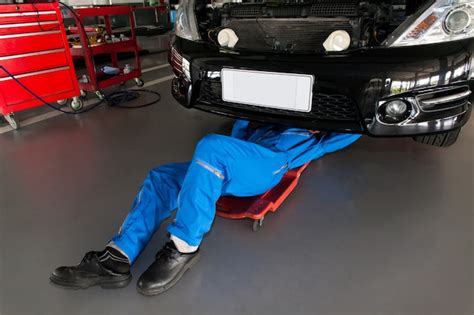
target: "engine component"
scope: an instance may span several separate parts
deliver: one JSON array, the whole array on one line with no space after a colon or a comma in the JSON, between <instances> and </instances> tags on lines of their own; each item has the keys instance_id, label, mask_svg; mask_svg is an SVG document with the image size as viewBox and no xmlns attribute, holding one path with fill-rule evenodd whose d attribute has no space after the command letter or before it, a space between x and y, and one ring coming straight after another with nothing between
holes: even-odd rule
<instances>
[{"instance_id":1,"label":"engine component","mask_svg":"<svg viewBox=\"0 0 474 315\"><path fill-rule=\"evenodd\" d=\"M220 30L218 34L218 40L219 44L223 47L234 48L239 39L236 34L233 30L229 28L225 28L225 29Z\"/></svg>"},{"instance_id":2,"label":"engine component","mask_svg":"<svg viewBox=\"0 0 474 315\"><path fill-rule=\"evenodd\" d=\"M304 52L340 51L352 48L381 45L388 35L406 19L406 0L272 0L244 0L240 2L231 1L209 6L202 0L196 0L196 14L198 18L199 32L202 37L220 46L237 50ZM239 40L233 46L226 44L222 45L218 37L222 36L222 42L227 43L227 31L221 34L223 28L232 30ZM453 14L453 27L461 27L457 24L463 21L461 16ZM340 30L344 33L333 33Z\"/></svg>"},{"instance_id":3,"label":"engine component","mask_svg":"<svg viewBox=\"0 0 474 315\"><path fill-rule=\"evenodd\" d=\"M239 39L235 49L263 51L285 51L289 52L302 51L324 51L323 43L333 31L343 30L350 34L354 33L349 20L345 18L323 18L309 17L307 18L284 18L232 19L226 26L234 30Z\"/></svg>"},{"instance_id":4,"label":"engine component","mask_svg":"<svg viewBox=\"0 0 474 315\"><path fill-rule=\"evenodd\" d=\"M345 31L341 30L337 30L337 31L332 32L323 44L324 48L328 51L342 51L348 49L351 43L351 39L349 34Z\"/></svg>"}]
</instances>

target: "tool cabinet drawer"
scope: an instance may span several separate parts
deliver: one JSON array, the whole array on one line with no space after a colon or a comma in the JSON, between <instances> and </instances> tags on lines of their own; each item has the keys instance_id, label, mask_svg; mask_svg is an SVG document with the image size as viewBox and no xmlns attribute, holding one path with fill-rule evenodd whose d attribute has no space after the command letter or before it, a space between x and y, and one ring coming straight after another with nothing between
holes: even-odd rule
<instances>
[{"instance_id":1,"label":"tool cabinet drawer","mask_svg":"<svg viewBox=\"0 0 474 315\"><path fill-rule=\"evenodd\" d=\"M22 23L35 22L45 21L58 20L58 18L55 4L41 3L35 3L33 4L9 5L0 5L0 24Z\"/></svg>"},{"instance_id":2,"label":"tool cabinet drawer","mask_svg":"<svg viewBox=\"0 0 474 315\"><path fill-rule=\"evenodd\" d=\"M45 21L43 22L26 22L22 23L4 24L0 24L0 35L9 35L20 34L33 33L49 31L57 30L61 29L58 21Z\"/></svg>"},{"instance_id":3,"label":"tool cabinet drawer","mask_svg":"<svg viewBox=\"0 0 474 315\"><path fill-rule=\"evenodd\" d=\"M56 21L58 20L55 10L45 11L39 13L35 12L18 12L4 13L0 13L0 25L14 24L25 23L35 23L49 21Z\"/></svg>"},{"instance_id":4,"label":"tool cabinet drawer","mask_svg":"<svg viewBox=\"0 0 474 315\"><path fill-rule=\"evenodd\" d=\"M73 80L76 80L74 73L68 66L59 68L46 70L38 72L34 72L23 75L16 76L17 79L35 93L43 98L47 98L56 95L65 94L75 90L76 84ZM0 78L0 95L3 95L3 101L0 97L0 107L4 106L5 107L13 106L30 101L37 101L35 97L19 85L16 81L9 77Z\"/></svg>"},{"instance_id":5,"label":"tool cabinet drawer","mask_svg":"<svg viewBox=\"0 0 474 315\"><path fill-rule=\"evenodd\" d=\"M24 74L31 72L35 72L43 70L63 67L68 65L66 53L64 48L44 51L18 55L0 57L0 64L4 66L8 71L14 75ZM9 75L0 68L0 78L8 76Z\"/></svg>"},{"instance_id":6,"label":"tool cabinet drawer","mask_svg":"<svg viewBox=\"0 0 474 315\"><path fill-rule=\"evenodd\" d=\"M62 35L60 30L53 30L51 31L6 35L0 35L0 56L15 55L28 53L38 51L42 51L67 47L67 43L64 43Z\"/></svg>"}]
</instances>

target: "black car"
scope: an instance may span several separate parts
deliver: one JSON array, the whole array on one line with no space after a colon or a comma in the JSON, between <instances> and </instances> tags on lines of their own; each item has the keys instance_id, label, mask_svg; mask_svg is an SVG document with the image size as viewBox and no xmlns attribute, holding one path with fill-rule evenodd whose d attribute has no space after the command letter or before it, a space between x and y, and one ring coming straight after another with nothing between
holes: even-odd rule
<instances>
[{"instance_id":1,"label":"black car","mask_svg":"<svg viewBox=\"0 0 474 315\"><path fill-rule=\"evenodd\" d=\"M180 0L175 27L176 34L168 57L176 76L172 84L172 94L184 106L223 115L258 121L284 124L312 129L362 134L385 137L398 136L412 136L416 141L438 146L448 146L454 143L471 114L474 83L473 57L474 45L474 0L366 0L214 0Z\"/></svg>"}]
</instances>

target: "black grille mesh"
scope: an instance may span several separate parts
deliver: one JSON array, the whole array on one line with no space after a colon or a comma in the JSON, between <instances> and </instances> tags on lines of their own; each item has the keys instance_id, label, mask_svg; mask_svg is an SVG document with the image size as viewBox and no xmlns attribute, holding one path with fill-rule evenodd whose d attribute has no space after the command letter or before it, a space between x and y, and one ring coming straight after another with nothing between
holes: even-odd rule
<instances>
[{"instance_id":1,"label":"black grille mesh","mask_svg":"<svg viewBox=\"0 0 474 315\"><path fill-rule=\"evenodd\" d=\"M345 30L352 36L352 26L349 19L343 18L290 18L286 19L260 19L257 21L254 19L233 19L227 26L235 31L239 39L237 46L238 49L246 49L262 51L274 49L273 45L276 41L280 43L280 48L284 49L290 46L295 51L318 51L323 50L323 43L332 32L338 30Z\"/></svg>"},{"instance_id":2,"label":"black grille mesh","mask_svg":"<svg viewBox=\"0 0 474 315\"><path fill-rule=\"evenodd\" d=\"M329 17L342 16L349 17L358 16L358 1L344 1L332 0L328 1L324 0L319 0L311 3L295 5L288 5L272 6L261 4L234 4L229 6L230 16L234 18L252 18L264 16L271 17L290 17L313 16L322 16Z\"/></svg>"},{"instance_id":3,"label":"black grille mesh","mask_svg":"<svg viewBox=\"0 0 474 315\"><path fill-rule=\"evenodd\" d=\"M204 80L201 84L199 99L197 99L201 102L209 104L226 106L268 113L281 114L286 114L292 116L300 116L309 119L331 120L346 121L358 121L358 116L355 102L350 98L344 95L336 94L325 94L317 93L313 94L312 110L308 113L277 109L226 102L222 100L221 81L216 81Z\"/></svg>"},{"instance_id":4,"label":"black grille mesh","mask_svg":"<svg viewBox=\"0 0 474 315\"><path fill-rule=\"evenodd\" d=\"M358 7L356 4L338 3L316 3L311 6L311 15L316 16L358 16Z\"/></svg>"},{"instance_id":5,"label":"black grille mesh","mask_svg":"<svg viewBox=\"0 0 474 315\"><path fill-rule=\"evenodd\" d=\"M231 16L234 18L245 18L258 17L262 15L262 6L258 5L259 6L253 5L248 6L244 5L240 5L240 6L233 7L230 11Z\"/></svg>"},{"instance_id":6,"label":"black grille mesh","mask_svg":"<svg viewBox=\"0 0 474 315\"><path fill-rule=\"evenodd\" d=\"M302 8L295 6L290 6L286 7L278 7L273 10L273 17L290 17L297 16L299 17L302 13Z\"/></svg>"}]
</instances>

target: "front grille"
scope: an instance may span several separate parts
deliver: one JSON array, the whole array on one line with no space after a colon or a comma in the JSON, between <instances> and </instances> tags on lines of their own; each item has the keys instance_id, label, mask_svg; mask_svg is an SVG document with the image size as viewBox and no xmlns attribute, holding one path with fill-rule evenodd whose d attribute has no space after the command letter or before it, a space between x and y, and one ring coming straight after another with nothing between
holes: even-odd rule
<instances>
[{"instance_id":1,"label":"front grille","mask_svg":"<svg viewBox=\"0 0 474 315\"><path fill-rule=\"evenodd\" d=\"M312 16L342 16L346 17L351 16L358 16L358 7L356 4L340 3L316 3L311 6L311 12L310 10Z\"/></svg>"},{"instance_id":2,"label":"front grille","mask_svg":"<svg viewBox=\"0 0 474 315\"><path fill-rule=\"evenodd\" d=\"M302 15L302 8L297 6L288 6L286 7L278 7L274 9L273 8L272 16L276 18L283 17L293 17L297 16L298 17Z\"/></svg>"},{"instance_id":3,"label":"front grille","mask_svg":"<svg viewBox=\"0 0 474 315\"><path fill-rule=\"evenodd\" d=\"M233 4L229 4L224 8L232 18L253 18L265 16L268 17L298 17L315 16L336 17L340 16L349 17L359 16L358 1L348 0L317 0L291 4L289 3L282 5L253 4L247 3Z\"/></svg>"},{"instance_id":4,"label":"front grille","mask_svg":"<svg viewBox=\"0 0 474 315\"><path fill-rule=\"evenodd\" d=\"M348 32L352 36L353 30L349 19L345 18L295 18L293 19L233 19L227 26L235 31L239 39L236 46L240 49L245 49L263 51L274 49L275 44L278 43L280 49L284 50L289 47L295 51L319 51L323 49L323 43L331 33L337 30L343 30Z\"/></svg>"},{"instance_id":5,"label":"front grille","mask_svg":"<svg viewBox=\"0 0 474 315\"><path fill-rule=\"evenodd\" d=\"M262 10L263 6L261 5L247 5L243 4L238 6L233 7L230 9L230 13L231 17L236 18L252 18L261 16L263 14Z\"/></svg>"},{"instance_id":6,"label":"front grille","mask_svg":"<svg viewBox=\"0 0 474 315\"><path fill-rule=\"evenodd\" d=\"M198 101L208 104L217 105L267 113L294 116L299 116L308 119L347 121L358 121L357 106L354 100L344 95L336 94L331 94L313 93L312 111L308 113L277 109L228 102L222 101L222 95L221 82L216 80L215 81L203 80L201 84Z\"/></svg>"}]
</instances>

